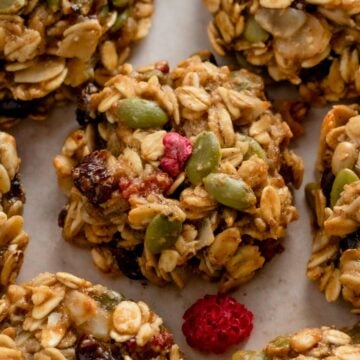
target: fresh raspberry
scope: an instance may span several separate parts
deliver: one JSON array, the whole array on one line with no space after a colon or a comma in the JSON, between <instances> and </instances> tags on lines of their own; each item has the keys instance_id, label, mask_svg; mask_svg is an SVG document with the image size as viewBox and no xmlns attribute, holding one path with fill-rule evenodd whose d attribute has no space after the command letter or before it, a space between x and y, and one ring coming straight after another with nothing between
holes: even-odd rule
<instances>
[{"instance_id":1,"label":"fresh raspberry","mask_svg":"<svg viewBox=\"0 0 360 360\"><path fill-rule=\"evenodd\" d=\"M175 132L170 132L165 135L163 139L163 143L165 148L163 157L160 161L160 165L161 169L173 177L177 177L181 173L185 166L185 164L192 152L192 145L190 141L186 138Z\"/></svg>"},{"instance_id":2,"label":"fresh raspberry","mask_svg":"<svg viewBox=\"0 0 360 360\"><path fill-rule=\"evenodd\" d=\"M206 295L205 297L195 302L183 315L184 322L182 328L183 333L185 336L188 344L195 349L206 352L212 352L216 354L224 353L228 348L248 338L253 328L253 314L243 305L239 303L232 297L221 295Z\"/></svg>"}]
</instances>

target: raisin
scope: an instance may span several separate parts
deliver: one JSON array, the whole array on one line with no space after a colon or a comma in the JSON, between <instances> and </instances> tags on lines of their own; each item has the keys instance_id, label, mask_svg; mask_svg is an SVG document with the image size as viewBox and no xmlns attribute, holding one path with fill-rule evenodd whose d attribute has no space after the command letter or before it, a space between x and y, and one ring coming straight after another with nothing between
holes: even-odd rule
<instances>
[{"instance_id":1,"label":"raisin","mask_svg":"<svg viewBox=\"0 0 360 360\"><path fill-rule=\"evenodd\" d=\"M11 99L4 99L0 101L0 115L3 116L17 118L24 118L31 114L31 113L35 111L37 102L35 101L23 101Z\"/></svg>"},{"instance_id":2,"label":"raisin","mask_svg":"<svg viewBox=\"0 0 360 360\"><path fill-rule=\"evenodd\" d=\"M104 120L105 120L105 115L102 113L94 116L90 115L91 111L90 110L90 103L91 95L99 91L99 89L93 83L89 83L83 89L79 97L78 106L76 112L76 119L80 126L83 126L87 124L92 123L96 124Z\"/></svg>"},{"instance_id":3,"label":"raisin","mask_svg":"<svg viewBox=\"0 0 360 360\"><path fill-rule=\"evenodd\" d=\"M216 59L213 53L212 53L208 51L204 51L196 54L196 55L200 56L202 62L209 62L217 66L218 64Z\"/></svg>"},{"instance_id":4,"label":"raisin","mask_svg":"<svg viewBox=\"0 0 360 360\"><path fill-rule=\"evenodd\" d=\"M328 75L330 71L330 68L333 62L331 59L334 54L330 54L327 58L322 61L317 65L313 67L309 68L302 68L301 72L299 76L301 77L303 83L320 80ZM306 10L308 13L310 9L307 8Z\"/></svg>"},{"instance_id":5,"label":"raisin","mask_svg":"<svg viewBox=\"0 0 360 360\"><path fill-rule=\"evenodd\" d=\"M270 261L274 256L283 252L284 248L281 243L280 244L278 240L272 239L268 239L261 241L258 243L261 255L264 257L266 261Z\"/></svg>"},{"instance_id":6,"label":"raisin","mask_svg":"<svg viewBox=\"0 0 360 360\"><path fill-rule=\"evenodd\" d=\"M349 249L356 249L360 248L360 229L356 231L347 235L346 237L341 239L340 242L340 247L342 251L345 251Z\"/></svg>"},{"instance_id":7,"label":"raisin","mask_svg":"<svg viewBox=\"0 0 360 360\"><path fill-rule=\"evenodd\" d=\"M330 168L326 168L323 173L321 179L320 185L324 195L326 198L327 202L327 206L331 205L330 204L330 195L332 188L333 183L335 179L335 177L332 172Z\"/></svg>"},{"instance_id":8,"label":"raisin","mask_svg":"<svg viewBox=\"0 0 360 360\"><path fill-rule=\"evenodd\" d=\"M117 262L119 268L122 273L130 279L135 280L143 280L144 278L137 260L137 258L141 256L143 251L143 244L139 244L134 247L130 249L121 248L119 247L110 249Z\"/></svg>"},{"instance_id":9,"label":"raisin","mask_svg":"<svg viewBox=\"0 0 360 360\"><path fill-rule=\"evenodd\" d=\"M72 174L74 183L81 193L83 193L88 199L88 200L94 204L100 204L108 200L116 186L116 181L114 177L107 168L107 160L110 153L106 150L96 150L86 156L80 164L74 168Z\"/></svg>"},{"instance_id":10,"label":"raisin","mask_svg":"<svg viewBox=\"0 0 360 360\"><path fill-rule=\"evenodd\" d=\"M67 211L68 212L66 208L63 208L60 212L58 216L58 226L61 228L63 228L65 224L65 220L67 215Z\"/></svg>"},{"instance_id":11,"label":"raisin","mask_svg":"<svg viewBox=\"0 0 360 360\"><path fill-rule=\"evenodd\" d=\"M109 347L105 344L100 342L90 335L91 336L82 336L76 345L75 352L76 360L116 360L112 355Z\"/></svg>"},{"instance_id":12,"label":"raisin","mask_svg":"<svg viewBox=\"0 0 360 360\"><path fill-rule=\"evenodd\" d=\"M9 201L14 201L19 200L24 203L25 201L25 194L23 190L19 176L17 173L11 182L11 184L10 191L3 196Z\"/></svg>"}]
</instances>

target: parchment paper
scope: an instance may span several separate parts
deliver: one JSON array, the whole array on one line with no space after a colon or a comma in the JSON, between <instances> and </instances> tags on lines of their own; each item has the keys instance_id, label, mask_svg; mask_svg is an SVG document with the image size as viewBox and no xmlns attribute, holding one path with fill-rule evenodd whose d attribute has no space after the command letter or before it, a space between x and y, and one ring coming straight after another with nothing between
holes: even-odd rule
<instances>
[{"instance_id":1,"label":"parchment paper","mask_svg":"<svg viewBox=\"0 0 360 360\"><path fill-rule=\"evenodd\" d=\"M61 231L57 224L57 216L65 202L65 198L58 189L52 159L59 151L68 132L77 126L74 116L74 107L70 106L53 112L47 122L37 123L28 121L20 124L9 132L15 135L22 160L22 179L26 188L27 200L25 208L25 227L32 239L27 250L19 281L28 280L43 271L68 271L96 283L101 283L134 299L143 299L163 317L167 325L173 330L176 339L189 359L229 359L231 354L236 348L221 356L211 356L194 351L187 346L181 330L183 312L195 301L206 294L216 294L216 285L200 280L193 279L184 290L180 290L172 286L158 288L152 285L143 286L138 282L123 278L110 278L100 273L93 264L88 250L77 248L62 240ZM286 249L284 253L276 257L261 270L253 280L232 294L239 301L247 306L255 315L254 331L247 343L242 344L243 347L256 349L264 346L266 342L275 336L309 326L332 325L347 326L356 322L356 316L350 314L350 306L341 302L328 304L323 295L305 278L306 263L311 249L311 236L303 189L296 192L296 204L300 214L300 219L289 227L285 245ZM210 16L199 0L156 0L157 7L152 29L149 36L137 46L130 59L135 65L144 65L157 60L167 59L173 67L180 60L197 51L211 48L207 38L206 29ZM313 170L320 123L327 109L318 109L312 111L306 123L306 134L297 142L297 152L303 156L306 166L305 183L312 180ZM278 93L287 93L287 89L281 89Z\"/></svg>"}]
</instances>

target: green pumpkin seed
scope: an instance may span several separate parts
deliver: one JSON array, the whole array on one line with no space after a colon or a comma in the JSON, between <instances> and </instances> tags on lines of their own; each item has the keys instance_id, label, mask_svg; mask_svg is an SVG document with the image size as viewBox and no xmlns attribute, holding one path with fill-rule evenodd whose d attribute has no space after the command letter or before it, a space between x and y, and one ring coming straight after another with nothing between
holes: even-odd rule
<instances>
[{"instance_id":1,"label":"green pumpkin seed","mask_svg":"<svg viewBox=\"0 0 360 360\"><path fill-rule=\"evenodd\" d=\"M130 14L130 13L129 9L127 9L122 12L118 14L116 19L115 22L111 28L111 32L113 33L116 32L122 28L126 23Z\"/></svg>"},{"instance_id":2,"label":"green pumpkin seed","mask_svg":"<svg viewBox=\"0 0 360 360\"><path fill-rule=\"evenodd\" d=\"M25 0L0 0L0 14L3 14L14 13L21 9L25 4Z\"/></svg>"},{"instance_id":3,"label":"green pumpkin seed","mask_svg":"<svg viewBox=\"0 0 360 360\"><path fill-rule=\"evenodd\" d=\"M282 336L278 336L270 342L270 344L278 348L286 348L290 346L290 341L288 337Z\"/></svg>"},{"instance_id":4,"label":"green pumpkin seed","mask_svg":"<svg viewBox=\"0 0 360 360\"><path fill-rule=\"evenodd\" d=\"M245 39L251 43L264 42L269 38L269 33L264 30L254 18L255 17L249 17L245 25L244 32L243 34Z\"/></svg>"},{"instance_id":5,"label":"green pumpkin seed","mask_svg":"<svg viewBox=\"0 0 360 360\"><path fill-rule=\"evenodd\" d=\"M251 156L256 155L260 158L264 160L267 158L265 150L262 147L257 141L250 137L245 135L243 135L244 140L249 144L249 147L245 155L245 160L250 158Z\"/></svg>"},{"instance_id":6,"label":"green pumpkin seed","mask_svg":"<svg viewBox=\"0 0 360 360\"><path fill-rule=\"evenodd\" d=\"M209 175L203 179L206 191L217 201L222 204L240 211L248 208L256 204L256 198L252 190L246 183L239 179L235 179L225 174L214 173Z\"/></svg>"},{"instance_id":7,"label":"green pumpkin seed","mask_svg":"<svg viewBox=\"0 0 360 360\"><path fill-rule=\"evenodd\" d=\"M318 187L316 183L307 183L305 187L305 195L306 201L311 210L315 211L315 196L314 192L318 189Z\"/></svg>"},{"instance_id":8,"label":"green pumpkin seed","mask_svg":"<svg viewBox=\"0 0 360 360\"><path fill-rule=\"evenodd\" d=\"M343 169L338 172L338 173L335 178L334 183L333 183L330 195L330 199L331 207L335 206L336 203L340 197L341 193L342 193L345 185L356 181L360 179L359 178L352 170L348 169Z\"/></svg>"},{"instance_id":9,"label":"green pumpkin seed","mask_svg":"<svg viewBox=\"0 0 360 360\"><path fill-rule=\"evenodd\" d=\"M240 68L241 69L245 69L255 73L260 73L261 71L259 67L254 66L248 62L244 56L241 53L237 52L236 51L235 56L236 60ZM244 90L243 87L244 86L239 86L234 88L238 91Z\"/></svg>"},{"instance_id":10,"label":"green pumpkin seed","mask_svg":"<svg viewBox=\"0 0 360 360\"><path fill-rule=\"evenodd\" d=\"M174 245L181 233L182 227L182 223L178 221L172 221L164 215L159 214L155 216L149 224L146 230L145 239L145 244L146 248L150 250L154 254L158 254Z\"/></svg>"},{"instance_id":11,"label":"green pumpkin seed","mask_svg":"<svg viewBox=\"0 0 360 360\"><path fill-rule=\"evenodd\" d=\"M56 12L60 7L60 0L46 0L47 4L51 11Z\"/></svg>"},{"instance_id":12,"label":"green pumpkin seed","mask_svg":"<svg viewBox=\"0 0 360 360\"><path fill-rule=\"evenodd\" d=\"M190 182L194 185L200 184L203 178L212 172L216 169L219 163L221 157L220 146L218 139L214 133L209 131L204 131L198 135L194 145L192 154L187 163L185 170L187 176Z\"/></svg>"},{"instance_id":13,"label":"green pumpkin seed","mask_svg":"<svg viewBox=\"0 0 360 360\"><path fill-rule=\"evenodd\" d=\"M112 0L112 4L117 7L123 7L129 4L129 0Z\"/></svg>"},{"instance_id":14,"label":"green pumpkin seed","mask_svg":"<svg viewBox=\"0 0 360 360\"><path fill-rule=\"evenodd\" d=\"M114 309L123 299L124 301L124 297L115 291L107 290L107 291L98 295L95 295L90 296L95 300L99 302L101 307L106 310L110 311Z\"/></svg>"},{"instance_id":15,"label":"green pumpkin seed","mask_svg":"<svg viewBox=\"0 0 360 360\"><path fill-rule=\"evenodd\" d=\"M131 128L136 129L158 128L161 127L167 123L169 119L168 116L157 103L151 101L138 98L128 98L120 101L117 108L116 112L116 116L119 121L123 122Z\"/></svg>"}]
</instances>

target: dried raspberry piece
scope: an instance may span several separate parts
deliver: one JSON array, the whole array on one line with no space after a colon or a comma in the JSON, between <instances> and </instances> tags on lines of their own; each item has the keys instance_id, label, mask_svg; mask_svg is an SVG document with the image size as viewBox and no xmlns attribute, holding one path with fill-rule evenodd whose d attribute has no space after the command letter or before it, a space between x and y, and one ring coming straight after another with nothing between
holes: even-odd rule
<instances>
[{"instance_id":1,"label":"dried raspberry piece","mask_svg":"<svg viewBox=\"0 0 360 360\"><path fill-rule=\"evenodd\" d=\"M192 145L190 141L186 138L175 132L170 132L165 135L163 139L164 148L164 154L160 162L160 168L173 177L177 177L181 173L185 166L185 164L192 152Z\"/></svg>"},{"instance_id":2,"label":"dried raspberry piece","mask_svg":"<svg viewBox=\"0 0 360 360\"><path fill-rule=\"evenodd\" d=\"M182 328L183 333L185 336L188 344L192 347L201 351L219 354L223 353L230 347L249 337L253 327L253 314L233 298L228 296L220 295L206 295L205 297L195 302L183 315L184 322Z\"/></svg>"}]
</instances>

